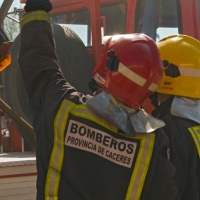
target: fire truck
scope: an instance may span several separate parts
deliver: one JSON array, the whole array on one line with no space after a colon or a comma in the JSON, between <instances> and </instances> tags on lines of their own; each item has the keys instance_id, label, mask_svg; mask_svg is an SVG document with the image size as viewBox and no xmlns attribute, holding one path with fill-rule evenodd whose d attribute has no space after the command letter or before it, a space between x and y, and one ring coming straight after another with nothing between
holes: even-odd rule
<instances>
[{"instance_id":1,"label":"fire truck","mask_svg":"<svg viewBox=\"0 0 200 200\"><path fill-rule=\"evenodd\" d=\"M200 40L200 0L51 0L54 9L49 13L52 17L54 34L55 36L56 50L60 66L66 78L77 90L86 94L91 94L87 84L91 78L93 69L98 60L101 56L104 47L103 42L103 37L116 34L145 33L157 41L169 35L176 34L183 34L188 35ZM0 73L0 91L1 97L11 110L10 115L3 110L1 117L1 121L6 119L7 124L4 128L10 133L8 138L0 139L0 145L3 152L34 151L35 145L35 136L27 130L23 125L27 123L18 123L17 117L12 117L12 112L21 118L31 126L31 117L26 94L21 73L18 64L18 60L20 37L18 36L13 42L10 50L12 61L10 65ZM0 25L7 14L8 10L14 0L4 0L0 10ZM8 38L4 32L2 27L0 30L0 42L9 42ZM147 112L151 112L152 107L147 99L144 105ZM19 15L19 20L24 13L23 9L16 10ZM22 7L27 0L21 0ZM1 122L1 134L3 129Z\"/></svg>"},{"instance_id":2,"label":"fire truck","mask_svg":"<svg viewBox=\"0 0 200 200\"><path fill-rule=\"evenodd\" d=\"M51 0L54 9L49 13L52 17L53 25L55 36L56 47L59 63L66 78L70 83L76 87L78 91L85 93L91 93L87 85L92 75L92 71L96 63L101 56L103 48L103 37L109 35L131 33L145 33L157 41L169 35L179 33L189 35L200 40L199 22L200 18L200 0L110 0ZM11 52L12 62L1 74L1 97L17 115L24 119L27 123L31 124L31 117L28 105L25 89L23 85L23 80L19 68L17 58L18 58L20 37L18 36L12 44ZM10 137L8 144L5 144L6 151L15 151L23 146L23 150L30 150L35 144L35 138L30 134L25 131L23 125L19 125L14 119L14 126L9 126L10 131L15 134L8 134ZM3 2L1 9L0 22L7 16L7 12L13 1L14 0L7 0ZM0 33L2 41L8 41L8 38L1 28ZM153 109L146 101L146 108L149 113ZM24 13L22 8L19 14L19 20ZM14 133L19 132L24 141L21 141L19 134ZM23 6L26 0L20 0ZM3 113L1 119L5 118Z\"/></svg>"},{"instance_id":3,"label":"fire truck","mask_svg":"<svg viewBox=\"0 0 200 200\"><path fill-rule=\"evenodd\" d=\"M91 77L93 68L101 56L103 48L103 37L108 35L136 33L145 33L157 41L169 35L176 34L185 34L200 40L200 0L111 0L51 0L54 9L49 13L52 17L53 25L55 36L56 47L59 63L66 78L72 85L76 87L78 91L91 94L87 84ZM2 93L2 98L11 108L11 109L31 125L31 117L28 105L25 89L23 85L23 81L17 60L19 51L19 35L12 44L11 52L12 58L12 63L2 73L1 81L3 86ZM7 151L14 151L23 145L23 150L30 150L35 144L35 138L31 135L27 133L21 125L17 124L14 119L12 128L14 132L19 132L24 140L23 142L16 134L10 134L10 141L12 148ZM3 16L0 16L0 20L6 16L6 12L13 1L14 0L4 0ZM149 113L152 108L148 101L144 105ZM1 29L1 34L4 40L8 40L6 36ZM22 8L19 14L19 20L24 13ZM23 6L26 0L20 0ZM16 139L13 143L12 137Z\"/></svg>"}]
</instances>

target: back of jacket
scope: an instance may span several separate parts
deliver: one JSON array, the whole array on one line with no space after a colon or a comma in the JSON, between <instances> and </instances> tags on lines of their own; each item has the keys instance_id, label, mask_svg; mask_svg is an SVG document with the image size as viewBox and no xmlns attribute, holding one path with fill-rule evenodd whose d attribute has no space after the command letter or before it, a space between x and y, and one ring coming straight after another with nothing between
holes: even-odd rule
<instances>
[{"instance_id":1,"label":"back of jacket","mask_svg":"<svg viewBox=\"0 0 200 200\"><path fill-rule=\"evenodd\" d=\"M87 100L86 96L77 92L65 79L59 67L55 52L54 41L51 24L44 19L35 21L30 17L30 22L26 22L21 31L21 40L19 62L23 77L24 77L25 85L33 118L33 126L36 133L37 143L37 170L38 174L37 183L37 199L82 200L121 200L125 199L170 200L177 199L177 190L173 182L174 169L167 158L168 138L161 128L154 133L144 134L137 134L132 137L128 136L106 121L96 115L84 105Z\"/></svg>"},{"instance_id":2,"label":"back of jacket","mask_svg":"<svg viewBox=\"0 0 200 200\"><path fill-rule=\"evenodd\" d=\"M174 98L172 95L168 100L164 102L155 109L152 113L154 116L158 116L167 124L164 128L165 132L166 132L169 139L170 149L170 159L176 170L175 176L175 180L177 188L178 188L179 194L181 200L186 200L190 199L195 200L200 200L200 126L197 122L187 119L179 117L174 116L170 113L171 107Z\"/></svg>"},{"instance_id":3,"label":"back of jacket","mask_svg":"<svg viewBox=\"0 0 200 200\"><path fill-rule=\"evenodd\" d=\"M190 199L195 200L200 200L200 156L198 153L198 149L200 149L200 125L194 121L185 119L184 118L176 117L169 113L162 118L166 125L164 129L167 134L169 138L170 148L170 157L171 161L176 169L175 178L176 184L178 188L180 196L182 200L186 200ZM195 144L195 140L197 141Z\"/></svg>"}]
</instances>

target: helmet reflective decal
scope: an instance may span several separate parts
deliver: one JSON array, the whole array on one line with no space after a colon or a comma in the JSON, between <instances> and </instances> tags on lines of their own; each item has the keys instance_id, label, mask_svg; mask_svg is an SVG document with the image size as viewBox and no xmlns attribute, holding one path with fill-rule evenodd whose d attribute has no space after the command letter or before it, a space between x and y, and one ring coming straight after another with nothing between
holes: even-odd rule
<instances>
[{"instance_id":1,"label":"helmet reflective decal","mask_svg":"<svg viewBox=\"0 0 200 200\"><path fill-rule=\"evenodd\" d=\"M132 71L120 62L119 65L118 71L130 80L135 83L141 86L143 86L145 84L146 80L146 79L143 78L137 74Z\"/></svg>"},{"instance_id":2,"label":"helmet reflective decal","mask_svg":"<svg viewBox=\"0 0 200 200\"><path fill-rule=\"evenodd\" d=\"M96 73L94 77L94 79L98 82L102 84L105 84L105 81L99 73Z\"/></svg>"},{"instance_id":3,"label":"helmet reflective decal","mask_svg":"<svg viewBox=\"0 0 200 200\"><path fill-rule=\"evenodd\" d=\"M198 69L191 68L179 67L179 70L182 76L195 77L200 77L200 70ZM192 67L194 67L193 65Z\"/></svg>"},{"instance_id":4,"label":"helmet reflective decal","mask_svg":"<svg viewBox=\"0 0 200 200\"><path fill-rule=\"evenodd\" d=\"M148 89L153 92L155 92L158 87L158 85L153 83L149 86L149 88Z\"/></svg>"}]
</instances>

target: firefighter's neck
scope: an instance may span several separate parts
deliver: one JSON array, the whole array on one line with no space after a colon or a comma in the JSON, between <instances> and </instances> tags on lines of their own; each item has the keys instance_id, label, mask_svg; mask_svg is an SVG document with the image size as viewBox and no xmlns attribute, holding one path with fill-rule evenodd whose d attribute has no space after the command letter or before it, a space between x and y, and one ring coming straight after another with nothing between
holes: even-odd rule
<instances>
[{"instance_id":1,"label":"firefighter's neck","mask_svg":"<svg viewBox=\"0 0 200 200\"><path fill-rule=\"evenodd\" d=\"M158 101L158 105L159 105L164 102L172 96L168 94L164 94L158 93L157 99Z\"/></svg>"}]
</instances>

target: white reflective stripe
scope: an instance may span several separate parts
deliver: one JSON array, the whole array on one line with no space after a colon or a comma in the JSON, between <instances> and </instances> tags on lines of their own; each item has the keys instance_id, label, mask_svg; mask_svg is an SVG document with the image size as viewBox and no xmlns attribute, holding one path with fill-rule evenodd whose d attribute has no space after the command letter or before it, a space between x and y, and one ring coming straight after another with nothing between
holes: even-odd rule
<instances>
[{"instance_id":1,"label":"white reflective stripe","mask_svg":"<svg viewBox=\"0 0 200 200\"><path fill-rule=\"evenodd\" d=\"M149 87L148 89L153 92L156 91L156 90L158 87L159 86L154 83L152 83Z\"/></svg>"},{"instance_id":2,"label":"white reflective stripe","mask_svg":"<svg viewBox=\"0 0 200 200\"><path fill-rule=\"evenodd\" d=\"M179 67L180 74L183 76L194 77L200 77L200 70L198 69L196 69L192 68L194 69L191 68Z\"/></svg>"},{"instance_id":3,"label":"white reflective stripe","mask_svg":"<svg viewBox=\"0 0 200 200\"><path fill-rule=\"evenodd\" d=\"M124 65L121 63L119 63L118 71L130 80L135 83L141 86L143 86L145 84L146 80L146 79L143 78L135 73L129 69Z\"/></svg>"}]
</instances>

